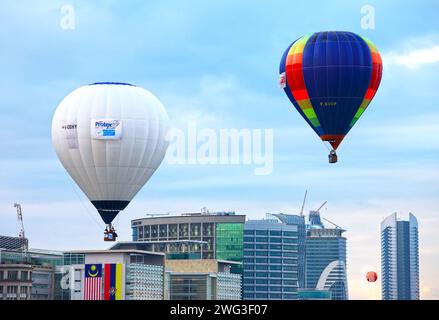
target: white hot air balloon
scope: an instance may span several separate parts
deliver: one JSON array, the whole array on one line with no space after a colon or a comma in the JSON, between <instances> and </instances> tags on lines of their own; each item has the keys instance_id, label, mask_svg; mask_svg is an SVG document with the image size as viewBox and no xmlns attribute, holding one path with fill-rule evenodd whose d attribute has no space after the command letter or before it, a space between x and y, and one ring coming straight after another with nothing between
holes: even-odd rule
<instances>
[{"instance_id":1,"label":"white hot air balloon","mask_svg":"<svg viewBox=\"0 0 439 320\"><path fill-rule=\"evenodd\" d=\"M139 87L124 83L102 82L80 87L65 97L56 110L52 122L52 141L56 152L63 166L96 208L107 226L104 240L114 241L117 236L112 225L112 221L120 211L124 209L156 170L164 158L168 145L166 136L169 125L169 119L162 103L151 92Z\"/></svg>"}]
</instances>

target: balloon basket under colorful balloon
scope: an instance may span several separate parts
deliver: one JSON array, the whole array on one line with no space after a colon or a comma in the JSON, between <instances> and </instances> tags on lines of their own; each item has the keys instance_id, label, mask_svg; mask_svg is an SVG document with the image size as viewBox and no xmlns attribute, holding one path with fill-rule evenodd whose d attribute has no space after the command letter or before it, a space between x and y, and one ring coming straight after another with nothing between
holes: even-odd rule
<instances>
[{"instance_id":1,"label":"balloon basket under colorful balloon","mask_svg":"<svg viewBox=\"0 0 439 320\"><path fill-rule=\"evenodd\" d=\"M335 151L336 150L331 150L330 154L328 155L329 161L329 163L337 163L338 159L338 157Z\"/></svg>"}]
</instances>

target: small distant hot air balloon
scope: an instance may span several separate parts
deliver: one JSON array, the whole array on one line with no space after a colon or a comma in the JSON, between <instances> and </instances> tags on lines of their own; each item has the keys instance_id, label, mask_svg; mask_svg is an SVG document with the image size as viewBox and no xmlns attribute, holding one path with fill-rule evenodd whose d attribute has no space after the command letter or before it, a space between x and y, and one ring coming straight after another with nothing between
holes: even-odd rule
<instances>
[{"instance_id":1,"label":"small distant hot air balloon","mask_svg":"<svg viewBox=\"0 0 439 320\"><path fill-rule=\"evenodd\" d=\"M117 238L112 222L118 213L126 207L159 166L165 155L168 145L166 138L169 119L161 102L152 93L142 88L124 83L100 82L78 88L64 98L55 112L52 123L52 141L56 152L63 166L96 208L107 226L104 240L113 242Z\"/></svg>"},{"instance_id":2,"label":"small distant hot air balloon","mask_svg":"<svg viewBox=\"0 0 439 320\"><path fill-rule=\"evenodd\" d=\"M366 277L367 281L370 282L374 282L376 281L378 277L376 272L372 271L368 271L370 272L367 272Z\"/></svg>"},{"instance_id":3,"label":"small distant hot air balloon","mask_svg":"<svg viewBox=\"0 0 439 320\"><path fill-rule=\"evenodd\" d=\"M330 142L332 149L328 159L331 164L337 162L336 150L344 138L366 109L375 95L380 83L382 74L382 61L379 53L373 42L351 32L319 32L301 37L292 43L283 54L280 65L280 78L279 83L299 113L323 141Z\"/></svg>"}]
</instances>

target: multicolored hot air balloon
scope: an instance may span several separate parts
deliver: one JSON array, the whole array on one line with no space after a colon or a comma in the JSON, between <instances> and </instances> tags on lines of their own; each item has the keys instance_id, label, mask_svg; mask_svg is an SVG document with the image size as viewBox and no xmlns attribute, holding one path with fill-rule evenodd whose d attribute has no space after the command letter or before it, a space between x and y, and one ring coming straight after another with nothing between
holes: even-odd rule
<instances>
[{"instance_id":1,"label":"multicolored hot air balloon","mask_svg":"<svg viewBox=\"0 0 439 320\"><path fill-rule=\"evenodd\" d=\"M372 271L368 271L370 272L367 272L366 277L367 281L370 282L374 282L376 281L378 277L376 272Z\"/></svg>"},{"instance_id":2,"label":"multicolored hot air balloon","mask_svg":"<svg viewBox=\"0 0 439 320\"><path fill-rule=\"evenodd\" d=\"M166 137L169 124L168 116L161 102L150 92L142 88L124 83L102 82L80 87L69 94L59 105L55 112L52 122L52 141L56 152L63 166L96 208L107 226L104 241L114 241L117 236L112 225L113 220L119 212L123 210L153 174L164 158L168 145Z\"/></svg>"},{"instance_id":3,"label":"multicolored hot air balloon","mask_svg":"<svg viewBox=\"0 0 439 320\"><path fill-rule=\"evenodd\" d=\"M301 37L292 43L283 54L280 65L280 84L297 110L306 121L322 140L330 143L333 149L329 156L330 163L337 162L336 150L344 138L366 109L375 95L380 83L382 74L382 62L379 52L373 43L367 39L351 32L329 31L331 32L319 32Z\"/></svg>"}]
</instances>

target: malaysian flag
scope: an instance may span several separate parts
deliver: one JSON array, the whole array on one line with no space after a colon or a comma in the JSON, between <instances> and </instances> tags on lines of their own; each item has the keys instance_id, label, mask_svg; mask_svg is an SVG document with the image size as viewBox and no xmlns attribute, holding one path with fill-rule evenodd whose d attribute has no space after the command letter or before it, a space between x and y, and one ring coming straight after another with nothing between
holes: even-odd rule
<instances>
[{"instance_id":1,"label":"malaysian flag","mask_svg":"<svg viewBox=\"0 0 439 320\"><path fill-rule=\"evenodd\" d=\"M102 264L86 264L85 267L84 293L84 300L102 300Z\"/></svg>"}]
</instances>

